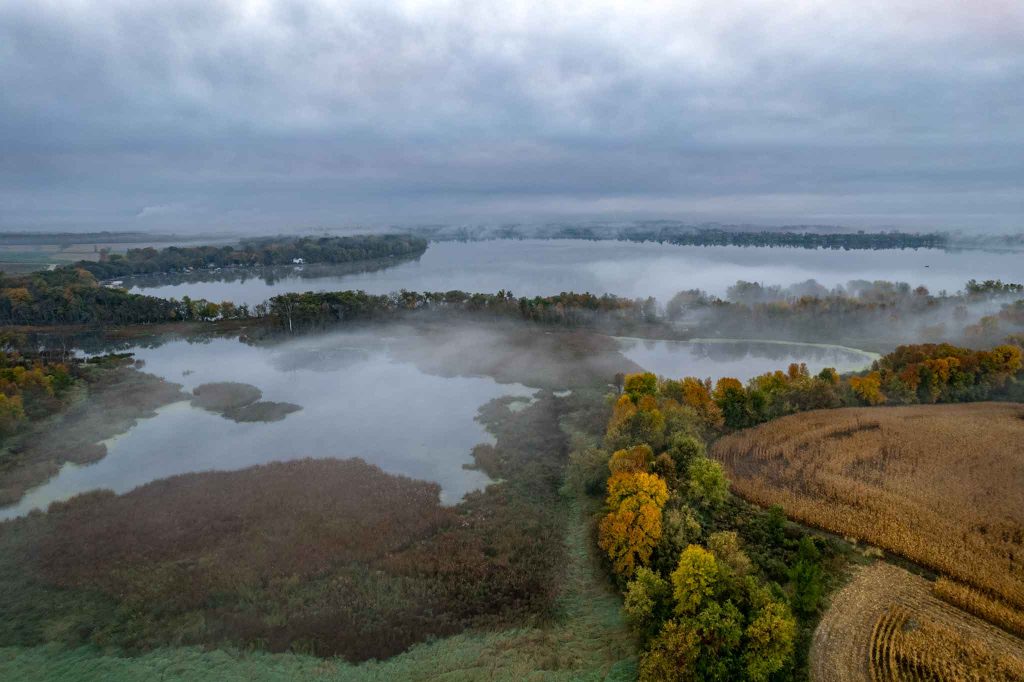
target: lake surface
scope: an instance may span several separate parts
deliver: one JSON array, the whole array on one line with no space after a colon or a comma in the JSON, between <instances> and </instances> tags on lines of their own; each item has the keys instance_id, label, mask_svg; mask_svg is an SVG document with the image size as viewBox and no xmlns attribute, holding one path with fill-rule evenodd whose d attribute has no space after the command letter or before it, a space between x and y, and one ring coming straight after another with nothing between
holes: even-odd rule
<instances>
[{"instance_id":1,"label":"lake surface","mask_svg":"<svg viewBox=\"0 0 1024 682\"><path fill-rule=\"evenodd\" d=\"M230 337L203 341L173 340L154 347L138 346L130 350L145 364L142 370L183 385L186 391L211 382L242 382L260 388L263 400L298 404L302 409L274 422L236 422L183 401L160 408L156 416L141 420L125 433L106 441L108 456L90 465L66 464L50 482L30 491L18 504L0 510L0 518L10 518L88 490L107 488L121 493L156 479L194 471L238 469L267 462L310 457L360 457L388 472L436 482L442 486L442 501L450 504L491 482L482 472L466 469L474 444L495 442L476 419L480 406L505 395L528 400L537 390L518 383L500 383L487 376L463 376L450 362L476 367L469 355L494 353L494 336L474 336L464 328L457 333L466 342L440 366L432 362L445 353L430 344L452 345L450 336L435 337L403 325L384 325L355 331L304 337L278 345L250 346ZM861 351L809 344L732 342L715 341L703 343L618 338L624 371L630 368L628 360L664 376L731 376L742 379L804 361L813 372L828 365L847 371L868 365L874 357ZM542 356L533 358L540 364L551 360Z\"/></svg>"},{"instance_id":2,"label":"lake surface","mask_svg":"<svg viewBox=\"0 0 1024 682\"><path fill-rule=\"evenodd\" d=\"M869 367L877 355L855 349L826 345L782 342L760 342L717 340L687 342L629 338L620 338L622 353L630 360L658 375L677 379L686 376L721 378L732 377L744 381L764 373L786 369L790 363L806 363L810 372L814 374L827 367L832 367L841 373L861 370Z\"/></svg>"},{"instance_id":3,"label":"lake surface","mask_svg":"<svg viewBox=\"0 0 1024 682\"><path fill-rule=\"evenodd\" d=\"M295 403L303 408L278 422L240 424L182 401L161 408L155 417L144 419L126 433L107 441L108 456L91 465L66 464L56 477L28 494L19 504L0 511L2 517L11 517L90 489L108 488L121 493L152 480L192 471L237 469L272 461L312 457L360 457L386 471L441 483L444 503L455 503L468 491L482 488L490 481L483 473L462 468L472 462L471 448L478 443L495 441L475 419L479 406L504 395L531 397L534 391L517 384L500 384L486 377L443 377L425 373L409 362L396 361L387 352L388 338L336 333L272 347L252 347L229 338L201 343L174 340L158 347L132 349L145 364L144 371L184 385L186 391L209 382L245 382L263 391L263 400Z\"/></svg>"},{"instance_id":4,"label":"lake surface","mask_svg":"<svg viewBox=\"0 0 1024 682\"><path fill-rule=\"evenodd\" d=\"M960 290L969 278L1020 281L1024 276L1021 254L974 251L908 250L850 251L785 248L703 247L608 241L558 240L498 240L494 241L433 243L419 259L354 272L352 266L318 266L311 278L308 265L301 271L276 271L274 278L240 277L237 272L225 273L223 280L209 281L210 273L168 280L128 282L134 292L179 299L184 295L216 301L226 300L253 305L281 292L360 289L379 294L401 290L463 291L492 293L505 288L520 296L548 295L566 291L609 293L627 297L656 297L663 302L681 290L699 288L720 296L739 279L786 286L813 278L829 288L856 279L901 281L926 286L934 292Z\"/></svg>"}]
</instances>

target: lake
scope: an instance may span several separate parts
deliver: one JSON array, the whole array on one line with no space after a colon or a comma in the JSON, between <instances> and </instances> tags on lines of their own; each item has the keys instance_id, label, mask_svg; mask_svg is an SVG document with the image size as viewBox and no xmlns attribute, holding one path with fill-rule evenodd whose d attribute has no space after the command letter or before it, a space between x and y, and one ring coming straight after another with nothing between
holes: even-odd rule
<instances>
[{"instance_id":1,"label":"lake","mask_svg":"<svg viewBox=\"0 0 1024 682\"><path fill-rule=\"evenodd\" d=\"M145 363L144 371L183 385L187 391L209 382L243 382L260 388L263 400L295 403L303 408L274 423L236 422L181 401L159 409L157 416L142 420L126 433L107 441L108 456L91 465L66 464L55 478L28 493L19 504L1 511L8 518L90 489L108 488L120 493L152 480L192 471L237 469L272 461L312 457L360 457L388 472L441 483L443 502L455 503L468 491L482 488L489 480L482 472L462 468L472 462L471 447L494 440L475 419L479 407L495 398L507 395L530 397L534 391L517 384L501 384L487 377L435 376L388 355L388 338L354 334L331 334L269 347L250 346L233 339L215 339L201 344L178 339L153 348L132 348L137 358Z\"/></svg>"},{"instance_id":2,"label":"lake","mask_svg":"<svg viewBox=\"0 0 1024 682\"><path fill-rule=\"evenodd\" d=\"M832 367L841 373L861 370L869 366L878 355L856 349L820 344L718 340L697 340L689 342L628 338L620 338L622 355L645 369L661 376L678 379L687 376L720 378L731 377L744 381L758 375L777 370L784 370L792 363L806 363L810 372L814 374L827 367Z\"/></svg>"},{"instance_id":3,"label":"lake","mask_svg":"<svg viewBox=\"0 0 1024 682\"><path fill-rule=\"evenodd\" d=\"M663 302L679 291L698 288L720 296L739 279L786 285L813 279L830 288L854 279L903 281L933 290L959 291L970 278L1018 281L1024 277L1020 254L976 251L912 250L849 251L782 248L680 246L630 242L565 240L497 240L493 241L432 243L421 258L363 269L350 265L305 267L301 270L276 269L271 277L225 272L219 279L209 273L126 281L134 292L169 298L191 297L253 305L281 292L360 289L379 294L401 290L495 292L504 288L519 296L548 295L568 291L614 294L632 298L654 296Z\"/></svg>"},{"instance_id":4,"label":"lake","mask_svg":"<svg viewBox=\"0 0 1024 682\"><path fill-rule=\"evenodd\" d=\"M309 336L273 345L248 345L232 337L200 341L179 339L148 347L131 348L146 372L183 385L187 391L212 382L240 382L260 388L263 400L292 403L302 408L274 422L236 422L183 401L168 405L122 434L106 441L108 456L90 465L65 464L56 477L30 492L17 504L0 510L0 518L10 518L89 490L105 487L121 493L153 480L193 471L238 469L271 461L313 457L362 458L388 472L440 483L444 503L451 504L491 482L482 472L467 469L474 444L495 442L476 419L479 408L495 398L511 396L526 402L538 389L507 379L500 383L480 369L503 341L492 328L461 328L439 335L404 325L375 325L355 331ZM742 379L804 361L814 372L827 365L847 370L868 366L873 356L856 350L809 344L730 342L696 343L620 338L612 346L608 382L618 366L629 372L639 366L666 376L732 376ZM531 363L553 363L549 352L530 345Z\"/></svg>"}]
</instances>

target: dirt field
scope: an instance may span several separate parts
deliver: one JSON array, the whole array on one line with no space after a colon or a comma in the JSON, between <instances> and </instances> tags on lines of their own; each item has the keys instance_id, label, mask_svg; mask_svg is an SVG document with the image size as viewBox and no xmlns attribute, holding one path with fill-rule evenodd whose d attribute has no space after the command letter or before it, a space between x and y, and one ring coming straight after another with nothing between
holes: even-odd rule
<instances>
[{"instance_id":1,"label":"dirt field","mask_svg":"<svg viewBox=\"0 0 1024 682\"><path fill-rule=\"evenodd\" d=\"M794 415L725 437L713 447L713 454L725 464L735 492L761 505L781 504L792 518L882 547L998 597L1018 611L1024 611L1024 455L1024 405L1005 403L968 404L826 410Z\"/></svg>"},{"instance_id":2,"label":"dirt field","mask_svg":"<svg viewBox=\"0 0 1024 682\"><path fill-rule=\"evenodd\" d=\"M815 633L810 655L811 677L817 682L838 682L900 680L1024 680L1024 642L934 597L927 580L884 562L877 562L871 566L858 569L851 583L836 594Z\"/></svg>"}]
</instances>

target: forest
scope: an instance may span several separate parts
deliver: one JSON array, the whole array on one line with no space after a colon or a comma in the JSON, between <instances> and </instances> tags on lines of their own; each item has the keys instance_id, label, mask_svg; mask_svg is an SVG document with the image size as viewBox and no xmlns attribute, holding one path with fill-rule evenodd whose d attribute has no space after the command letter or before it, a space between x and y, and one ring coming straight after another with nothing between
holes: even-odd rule
<instances>
[{"instance_id":1,"label":"forest","mask_svg":"<svg viewBox=\"0 0 1024 682\"><path fill-rule=\"evenodd\" d=\"M205 268L230 268L290 264L299 259L304 263L348 263L365 260L423 254L427 247L426 239L408 235L382 234L338 237L276 238L251 239L243 240L240 245L180 247L174 246L158 249L152 247L129 249L126 254L104 254L99 261L81 261L75 265L102 280L142 274L170 273Z\"/></svg>"}]
</instances>

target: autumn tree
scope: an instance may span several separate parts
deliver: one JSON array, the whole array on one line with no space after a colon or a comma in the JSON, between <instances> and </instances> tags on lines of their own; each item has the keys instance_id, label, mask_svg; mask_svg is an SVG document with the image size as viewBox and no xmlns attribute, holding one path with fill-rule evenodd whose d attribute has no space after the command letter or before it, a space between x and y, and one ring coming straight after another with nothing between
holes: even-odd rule
<instances>
[{"instance_id":1,"label":"autumn tree","mask_svg":"<svg viewBox=\"0 0 1024 682\"><path fill-rule=\"evenodd\" d=\"M720 573L717 561L712 553L699 545L690 545L681 554L676 568L671 577L675 602L675 614L680 615L694 615L704 607L714 596L717 586Z\"/></svg>"},{"instance_id":2,"label":"autumn tree","mask_svg":"<svg viewBox=\"0 0 1024 682\"><path fill-rule=\"evenodd\" d=\"M857 398L867 405L878 405L885 402L886 398L881 389L881 378L879 372L872 372L863 377L854 376L850 378L849 383L850 387Z\"/></svg>"},{"instance_id":3,"label":"autumn tree","mask_svg":"<svg viewBox=\"0 0 1024 682\"><path fill-rule=\"evenodd\" d=\"M614 473L607 482L608 492L606 503L609 511L599 524L598 544L608 555L617 574L627 577L632 576L638 567L646 565L662 534L662 509L668 498L667 485L658 476L644 472Z\"/></svg>"},{"instance_id":4,"label":"autumn tree","mask_svg":"<svg viewBox=\"0 0 1024 682\"><path fill-rule=\"evenodd\" d=\"M654 459L652 448L644 443L627 449L621 449L614 452L608 462L608 468L611 474L641 471L648 471Z\"/></svg>"},{"instance_id":5,"label":"autumn tree","mask_svg":"<svg viewBox=\"0 0 1024 682\"><path fill-rule=\"evenodd\" d=\"M656 375L649 372L643 373L626 374L624 381L624 391L634 402L638 402L644 396L656 396L658 389L658 384Z\"/></svg>"}]
</instances>

